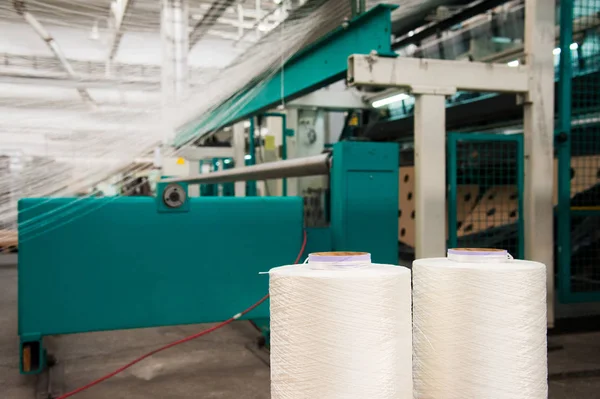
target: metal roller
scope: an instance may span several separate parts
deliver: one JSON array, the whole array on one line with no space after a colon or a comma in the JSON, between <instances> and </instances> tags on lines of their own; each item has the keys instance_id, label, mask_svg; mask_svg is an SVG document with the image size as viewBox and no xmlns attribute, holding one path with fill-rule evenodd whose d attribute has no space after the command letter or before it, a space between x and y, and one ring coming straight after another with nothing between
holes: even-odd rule
<instances>
[{"instance_id":1,"label":"metal roller","mask_svg":"<svg viewBox=\"0 0 600 399\"><path fill-rule=\"evenodd\" d=\"M239 181L262 180L321 175L325 175L329 173L330 165L330 154L326 153L315 156L287 160L231 169L222 171L183 177L161 179L161 182L168 183L186 182L191 183L221 183Z\"/></svg>"}]
</instances>

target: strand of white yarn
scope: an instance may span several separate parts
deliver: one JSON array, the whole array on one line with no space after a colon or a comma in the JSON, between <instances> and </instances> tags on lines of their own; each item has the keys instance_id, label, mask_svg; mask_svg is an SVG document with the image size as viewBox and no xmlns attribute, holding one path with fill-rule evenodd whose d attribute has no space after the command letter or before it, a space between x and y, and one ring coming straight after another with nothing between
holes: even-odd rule
<instances>
[{"instance_id":1,"label":"strand of white yarn","mask_svg":"<svg viewBox=\"0 0 600 399\"><path fill-rule=\"evenodd\" d=\"M302 265L280 267L270 270L271 320L271 398L276 399L312 399L317 398L338 399L412 399L412 368L410 270L398 266L380 265L346 259L342 261L309 262Z\"/></svg>"},{"instance_id":2,"label":"strand of white yarn","mask_svg":"<svg viewBox=\"0 0 600 399\"><path fill-rule=\"evenodd\" d=\"M473 254L464 252L452 254L449 250L448 258L420 259L413 263L413 322L415 399L547 399L546 305L546 273L544 264L510 259L506 252Z\"/></svg>"}]
</instances>

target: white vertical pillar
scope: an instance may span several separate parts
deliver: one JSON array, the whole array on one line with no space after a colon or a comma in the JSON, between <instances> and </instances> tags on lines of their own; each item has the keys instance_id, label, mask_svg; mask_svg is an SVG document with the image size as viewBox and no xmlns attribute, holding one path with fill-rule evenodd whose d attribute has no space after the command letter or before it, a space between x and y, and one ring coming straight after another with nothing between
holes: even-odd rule
<instances>
[{"instance_id":1,"label":"white vertical pillar","mask_svg":"<svg viewBox=\"0 0 600 399\"><path fill-rule=\"evenodd\" d=\"M282 145L283 141L282 119L278 117L267 117L265 122L268 134L274 137L274 143L276 148Z\"/></svg>"},{"instance_id":2,"label":"white vertical pillar","mask_svg":"<svg viewBox=\"0 0 600 399\"><path fill-rule=\"evenodd\" d=\"M239 122L233 125L233 138L232 142L233 146L235 167L237 168L245 166L245 130L243 122ZM236 181L234 184L235 197L242 197L246 196L246 181Z\"/></svg>"},{"instance_id":3,"label":"white vertical pillar","mask_svg":"<svg viewBox=\"0 0 600 399\"><path fill-rule=\"evenodd\" d=\"M290 137L287 137L287 145L288 159L294 158L298 157L297 150L298 124L298 110L291 108L286 110L287 118L287 123L288 127L294 131L294 136ZM298 196L298 178L288 178L287 185L287 190L288 196Z\"/></svg>"},{"instance_id":4,"label":"white vertical pillar","mask_svg":"<svg viewBox=\"0 0 600 399\"><path fill-rule=\"evenodd\" d=\"M524 106L524 138L525 172L524 203L525 257L529 260L539 261L547 266L548 317L548 327L554 326L554 288L553 201L553 183L554 111L554 77L553 50L555 38L555 0L527 0L525 12L525 43L526 63L530 69L530 83L529 94Z\"/></svg>"},{"instance_id":5,"label":"white vertical pillar","mask_svg":"<svg viewBox=\"0 0 600 399\"><path fill-rule=\"evenodd\" d=\"M188 87L188 53L189 49L188 16L189 13L187 0L162 0L161 19L162 61L162 90L164 103L170 105L175 101L179 101L186 96Z\"/></svg>"},{"instance_id":6,"label":"white vertical pillar","mask_svg":"<svg viewBox=\"0 0 600 399\"><path fill-rule=\"evenodd\" d=\"M161 37L162 59L161 72L162 112L163 143L169 146L176 134L173 116L178 103L187 95L188 79L188 51L189 47L188 32L188 5L187 0L161 0ZM163 165L163 172L167 166ZM196 168L193 174L198 173Z\"/></svg>"},{"instance_id":7,"label":"white vertical pillar","mask_svg":"<svg viewBox=\"0 0 600 399\"><path fill-rule=\"evenodd\" d=\"M346 118L344 112L328 112L328 122L327 135L324 141L328 144L333 144L337 142L341 133L344 128Z\"/></svg>"},{"instance_id":8,"label":"white vertical pillar","mask_svg":"<svg viewBox=\"0 0 600 399\"><path fill-rule=\"evenodd\" d=\"M257 40L259 39L261 35L260 29L260 22L262 18L261 0L255 0L256 23L256 36Z\"/></svg>"},{"instance_id":9,"label":"white vertical pillar","mask_svg":"<svg viewBox=\"0 0 600 399\"><path fill-rule=\"evenodd\" d=\"M237 6L238 24L238 40L242 39L244 35L244 10L243 6L240 2Z\"/></svg>"},{"instance_id":10,"label":"white vertical pillar","mask_svg":"<svg viewBox=\"0 0 600 399\"><path fill-rule=\"evenodd\" d=\"M186 162L188 169L188 175L197 175L199 172L200 167L199 165L199 161L195 160L187 160ZM188 186L188 196L191 197L199 197L200 195L200 188L199 184L192 184Z\"/></svg>"},{"instance_id":11,"label":"white vertical pillar","mask_svg":"<svg viewBox=\"0 0 600 399\"><path fill-rule=\"evenodd\" d=\"M446 253L446 142L445 115L445 95L415 94L415 127L414 131L415 181L415 191L412 195L415 202L416 239L415 244L416 258L433 257L443 257ZM411 194L401 190L400 195L406 196Z\"/></svg>"}]
</instances>

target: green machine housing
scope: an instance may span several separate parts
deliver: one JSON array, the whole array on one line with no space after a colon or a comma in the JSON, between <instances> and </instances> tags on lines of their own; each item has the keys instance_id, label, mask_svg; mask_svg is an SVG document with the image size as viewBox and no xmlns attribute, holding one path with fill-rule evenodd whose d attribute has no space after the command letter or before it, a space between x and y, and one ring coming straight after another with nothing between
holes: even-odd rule
<instances>
[{"instance_id":1,"label":"green machine housing","mask_svg":"<svg viewBox=\"0 0 600 399\"><path fill-rule=\"evenodd\" d=\"M40 373L47 360L42 338L51 335L212 322L226 320L257 301L268 292L268 276L258 274L280 265L293 263L301 248L304 228L302 197L182 197L183 203L178 207L167 206L162 194L166 186L160 185L156 197L58 198L30 198L19 201L19 231L18 300L21 373ZM324 228L306 228L307 242L305 253L317 251L350 250L371 252L375 262L397 264L398 145L390 143L339 142L333 148L330 173L330 224ZM265 302L246 317L253 319L267 319L270 306Z\"/></svg>"}]
</instances>

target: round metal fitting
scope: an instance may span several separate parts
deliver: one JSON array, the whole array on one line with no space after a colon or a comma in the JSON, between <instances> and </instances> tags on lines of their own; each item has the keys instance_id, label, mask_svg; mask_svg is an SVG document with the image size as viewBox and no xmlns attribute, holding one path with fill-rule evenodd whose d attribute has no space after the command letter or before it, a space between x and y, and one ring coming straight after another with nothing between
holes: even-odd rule
<instances>
[{"instance_id":1,"label":"round metal fitting","mask_svg":"<svg viewBox=\"0 0 600 399\"><path fill-rule=\"evenodd\" d=\"M165 188L163 192L163 201L166 206L170 208L178 208L182 206L185 202L186 198L186 193L182 186L175 183L171 183Z\"/></svg>"}]
</instances>

